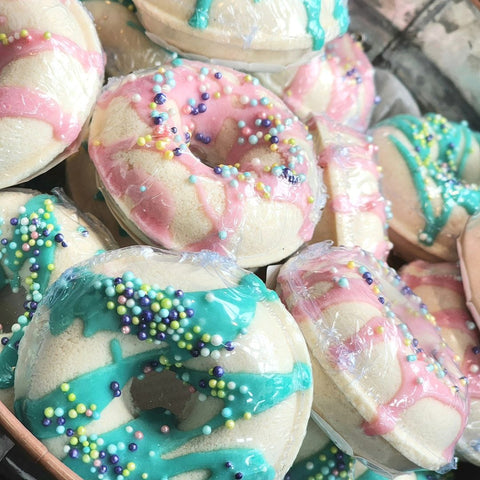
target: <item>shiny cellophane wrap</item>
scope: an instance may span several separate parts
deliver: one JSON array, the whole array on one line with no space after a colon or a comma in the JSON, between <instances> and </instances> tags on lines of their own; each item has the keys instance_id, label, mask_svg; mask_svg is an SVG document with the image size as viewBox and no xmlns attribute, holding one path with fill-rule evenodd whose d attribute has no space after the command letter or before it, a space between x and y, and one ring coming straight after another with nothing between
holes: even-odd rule
<instances>
[{"instance_id":1,"label":"shiny cellophane wrap","mask_svg":"<svg viewBox=\"0 0 480 480\"><path fill-rule=\"evenodd\" d=\"M480 443L480 335L478 327L467 309L463 280L458 263L445 262L432 264L432 263L417 260L402 267L399 272L402 278L415 293L420 296L436 319L437 323L442 330L442 334L448 344L456 354L457 363L468 380L468 391L470 399L470 412L465 430L456 447L456 452L459 457L479 466L480 462L480 452L478 447Z\"/></svg>"},{"instance_id":2,"label":"shiny cellophane wrap","mask_svg":"<svg viewBox=\"0 0 480 480\"><path fill-rule=\"evenodd\" d=\"M274 2L263 0L253 2L237 0L197 2L193 0L166 0L159 2L148 0L135 0L137 14L149 37L166 49L175 51L183 57L225 65L249 71L274 71L289 65L303 63L319 53L324 47L325 43L343 34L347 31L349 21L346 0L316 0L312 1L294 0Z\"/></svg>"},{"instance_id":3,"label":"shiny cellophane wrap","mask_svg":"<svg viewBox=\"0 0 480 480\"><path fill-rule=\"evenodd\" d=\"M373 253L377 258L386 260L392 246L387 237L388 223L390 219L390 206L383 195L381 187L381 171L378 165L375 146L370 137L347 126L338 123L323 115L315 115L308 119L309 130L312 134L318 156L318 163L323 169L328 198L321 218L309 243L313 243L325 240L333 240L334 244L351 247L356 246Z\"/></svg>"},{"instance_id":4,"label":"shiny cellophane wrap","mask_svg":"<svg viewBox=\"0 0 480 480\"><path fill-rule=\"evenodd\" d=\"M274 291L268 290L256 275L240 268L229 259L210 252L176 254L140 246L133 246L99 255L66 271L49 289L25 335L20 348L15 381L15 412L28 428L58 457L82 477L88 476L91 468L101 471L106 479L117 479L116 465L134 465L137 472L151 476L156 470L183 480L207 471L219 478L241 472L245 478L282 478L293 461L303 439L311 409L312 389L311 366L305 342L295 322ZM109 451L110 455L76 456L75 445L66 429L72 428L76 438L85 430L91 451ZM45 421L47 404L53 408L54 416L65 421ZM135 446L116 450L117 461L111 457L114 446L122 444ZM72 407L78 409L77 416L66 415ZM65 395L67 383L69 394L76 394L74 399Z\"/></svg>"},{"instance_id":5,"label":"shiny cellophane wrap","mask_svg":"<svg viewBox=\"0 0 480 480\"><path fill-rule=\"evenodd\" d=\"M125 75L139 69L158 66L171 58L172 53L148 39L136 16L134 4L129 0L114 0L110 1L100 0L84 0L85 7L90 11L93 16L99 38L106 55L106 63L105 70L107 76L116 76Z\"/></svg>"},{"instance_id":6,"label":"shiny cellophane wrap","mask_svg":"<svg viewBox=\"0 0 480 480\"><path fill-rule=\"evenodd\" d=\"M225 67L212 67L208 64L178 59L160 69L143 71L121 78L112 79L105 88L97 104L91 125L88 151L97 170L100 186L108 205L126 231L137 241L174 250L196 251L207 249L234 256L240 265L247 268L262 266L283 259L311 238L325 201L325 196L321 170L318 166L310 134L280 99L260 85L254 77Z\"/></svg>"},{"instance_id":7,"label":"shiny cellophane wrap","mask_svg":"<svg viewBox=\"0 0 480 480\"><path fill-rule=\"evenodd\" d=\"M386 199L391 202L392 212L389 229L389 236L394 245L394 251L405 260L421 259L434 262L459 260L455 242L462 231L469 216L480 211L480 133L470 128L467 122L452 122L440 113L428 113L421 117L404 114L385 119L372 128L373 141L378 147L378 161L383 173L382 187Z\"/></svg>"},{"instance_id":8,"label":"shiny cellophane wrap","mask_svg":"<svg viewBox=\"0 0 480 480\"><path fill-rule=\"evenodd\" d=\"M0 163L1 167L0 188L11 186L28 180L48 170L74 152L85 136L83 128L89 117L102 85L104 76L104 55L93 22L88 12L80 2L69 0L38 0L33 13L31 1L19 0L15 2L3 2L0 8L0 84Z\"/></svg>"},{"instance_id":9,"label":"shiny cellophane wrap","mask_svg":"<svg viewBox=\"0 0 480 480\"><path fill-rule=\"evenodd\" d=\"M464 429L468 412L467 381L453 360L454 354L445 343L433 318L422 302L400 279L394 270L359 248L333 247L327 242L309 246L290 259L280 270L277 280L277 291L302 330L311 354L314 379L313 417L345 453L361 458L374 468L390 475L422 468L445 472L455 467L454 448Z\"/></svg>"}]
</instances>

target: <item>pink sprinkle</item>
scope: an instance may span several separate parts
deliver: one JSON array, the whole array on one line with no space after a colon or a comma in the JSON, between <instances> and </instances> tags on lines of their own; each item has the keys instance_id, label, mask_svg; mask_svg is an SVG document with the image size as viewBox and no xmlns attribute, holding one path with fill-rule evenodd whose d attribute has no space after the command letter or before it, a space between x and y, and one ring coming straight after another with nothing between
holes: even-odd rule
<instances>
[{"instance_id":1,"label":"pink sprinkle","mask_svg":"<svg viewBox=\"0 0 480 480\"><path fill-rule=\"evenodd\" d=\"M130 327L126 325L127 326L122 326L121 330L123 334L129 334L130 332Z\"/></svg>"},{"instance_id":2,"label":"pink sprinkle","mask_svg":"<svg viewBox=\"0 0 480 480\"><path fill-rule=\"evenodd\" d=\"M87 409L85 412L85 414L87 417L91 417L93 415L93 411L91 409Z\"/></svg>"},{"instance_id":3,"label":"pink sprinkle","mask_svg":"<svg viewBox=\"0 0 480 480\"><path fill-rule=\"evenodd\" d=\"M244 127L241 131L243 136L244 135L247 136L251 134L251 129L248 127Z\"/></svg>"},{"instance_id":4,"label":"pink sprinkle","mask_svg":"<svg viewBox=\"0 0 480 480\"><path fill-rule=\"evenodd\" d=\"M190 106L189 105L185 105L183 109L183 113L187 114L187 115L191 113L192 110Z\"/></svg>"},{"instance_id":5,"label":"pink sprinkle","mask_svg":"<svg viewBox=\"0 0 480 480\"><path fill-rule=\"evenodd\" d=\"M143 370L144 373L146 374L151 373L152 369L150 366L145 366Z\"/></svg>"},{"instance_id":6,"label":"pink sprinkle","mask_svg":"<svg viewBox=\"0 0 480 480\"><path fill-rule=\"evenodd\" d=\"M25 242L22 246L22 250L25 252L28 252L30 250L30 246L26 243Z\"/></svg>"},{"instance_id":7,"label":"pink sprinkle","mask_svg":"<svg viewBox=\"0 0 480 480\"><path fill-rule=\"evenodd\" d=\"M170 429L168 425L163 425L160 430L161 430L161 433L165 434L169 433Z\"/></svg>"},{"instance_id":8,"label":"pink sprinkle","mask_svg":"<svg viewBox=\"0 0 480 480\"><path fill-rule=\"evenodd\" d=\"M95 461L94 459L93 465L96 467L100 467L101 465L102 464L100 459L96 459Z\"/></svg>"},{"instance_id":9,"label":"pink sprinkle","mask_svg":"<svg viewBox=\"0 0 480 480\"><path fill-rule=\"evenodd\" d=\"M139 439L140 440L144 438L144 436L142 432L140 431L136 431L134 435L136 439Z\"/></svg>"},{"instance_id":10,"label":"pink sprinkle","mask_svg":"<svg viewBox=\"0 0 480 480\"><path fill-rule=\"evenodd\" d=\"M39 235L40 234L36 231L32 231L34 232L31 232L30 237L31 235L31 238L35 240L38 239Z\"/></svg>"},{"instance_id":11,"label":"pink sprinkle","mask_svg":"<svg viewBox=\"0 0 480 480\"><path fill-rule=\"evenodd\" d=\"M125 296L121 295L117 298L118 303L123 305L124 304L125 304L127 300Z\"/></svg>"}]
</instances>

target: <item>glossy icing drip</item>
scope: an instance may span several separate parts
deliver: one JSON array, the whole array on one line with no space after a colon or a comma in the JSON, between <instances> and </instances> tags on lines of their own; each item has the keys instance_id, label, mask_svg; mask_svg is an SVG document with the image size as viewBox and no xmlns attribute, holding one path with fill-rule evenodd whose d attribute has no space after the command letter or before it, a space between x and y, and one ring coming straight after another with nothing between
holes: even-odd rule
<instances>
[{"instance_id":1,"label":"glossy icing drip","mask_svg":"<svg viewBox=\"0 0 480 480\"><path fill-rule=\"evenodd\" d=\"M84 478L117 479L120 474L131 473L133 478L151 478L160 472L159 478L166 480L179 473L200 470L208 472L208 478L217 480L235 478L272 480L276 473L259 451L246 447L220 447L214 451L185 453L175 458L167 458L169 454L192 439L213 433L222 428L233 429L235 425L275 406L294 393L311 387L311 370L306 364L296 363L291 373L256 373L228 372L219 364L208 371L200 371L185 362L206 354L220 360L219 351L234 351L236 339L246 332L255 314L257 302L278 299L253 273L245 275L236 287L207 291L187 292L169 287L162 289L146 286L129 271L116 279L93 273L84 268L72 268L54 284L44 300L50 311L50 331L55 336L62 336L77 317L84 323L84 334L87 338L101 331L136 335L140 341L154 341L159 347L123 358L120 337L111 339L112 363L72 379L47 395L36 400L20 399L15 404L16 414L38 438L50 438L64 435L67 455L63 461ZM119 427L105 433L95 434L95 422L133 377L141 378L151 371L172 370L179 379L191 385L201 396L221 398L225 407L205 424L187 431L177 429L177 420L172 413L161 408L141 412L138 417ZM88 445L87 451L76 445ZM69 414L73 408L78 414Z\"/></svg>"},{"instance_id":2,"label":"glossy icing drip","mask_svg":"<svg viewBox=\"0 0 480 480\"><path fill-rule=\"evenodd\" d=\"M286 107L259 85L257 79L228 69L218 71L202 64L177 60L170 66L162 67L158 73L137 78L103 94L98 103L99 108L107 109L113 100L123 97L144 121L153 125L150 133L139 138L126 138L105 146L95 139L90 141L89 152L109 192L116 198L130 197L132 218L143 232L153 241L168 248L178 247L171 224L178 212L168 185L160 180L152 182L152 176L141 168L133 168L116 160L122 151L144 150L159 156L159 170L163 163L172 161L180 163L189 174L186 188L194 189L202 212L212 225L211 231L198 241L182 248L193 251L208 249L223 253L230 243L235 244L238 229L248 220L245 216L246 199L257 197L262 200L283 202L296 205L306 218L298 234L303 238L310 239L314 228L310 215L315 205L314 194L307 180L317 175L308 153L302 145L310 145L311 137ZM209 199L209 189L204 178L222 184L226 202L226 210L220 211ZM212 166L202 162L191 153L191 146L214 158L213 163L220 147L224 163ZM273 154L276 162L271 165L263 165L257 156ZM223 131L226 124L233 126L232 138L227 140Z\"/></svg>"},{"instance_id":3,"label":"glossy icing drip","mask_svg":"<svg viewBox=\"0 0 480 480\"><path fill-rule=\"evenodd\" d=\"M472 399L480 399L480 334L477 326L467 310L462 280L459 267L455 264L438 264L434 265L421 261L416 261L403 268L401 274L403 280L415 291L422 288L423 293L427 287L433 296L438 298L439 306L445 306L441 309L435 308L428 304L429 297L427 295L424 299L441 329L448 329L469 337L469 341L465 346L465 351L456 351L459 357L457 360L463 372L468 378L468 391ZM455 293L454 300L449 301L447 308L441 297L444 291L450 291ZM436 271L435 266L442 269Z\"/></svg>"},{"instance_id":4,"label":"glossy icing drip","mask_svg":"<svg viewBox=\"0 0 480 480\"><path fill-rule=\"evenodd\" d=\"M325 41L325 32L320 20L321 9L322 5L322 0L303 0L307 16L307 23L306 30L312 36L313 44L313 50L320 50L324 47ZM207 28L209 23L209 14L213 0L197 0L195 6L194 12L188 22L191 27L203 30ZM339 35L343 35L347 30L349 23L348 11L343 0L335 0L335 5L333 13L334 17L339 24ZM261 0L250 0L257 4Z\"/></svg>"},{"instance_id":5,"label":"glossy icing drip","mask_svg":"<svg viewBox=\"0 0 480 480\"><path fill-rule=\"evenodd\" d=\"M103 75L104 62L102 54L98 52L90 52L83 49L71 39L48 32L42 32L32 29L24 29L18 32L0 33L0 72L18 59L38 56L45 52L59 52L77 60L86 72L92 70L96 71L99 76ZM62 105L43 93L25 87L3 86L0 90L0 117L22 117L38 119L51 125L53 129L53 135L57 140L70 144L78 135L81 129L76 113L68 114L64 111Z\"/></svg>"},{"instance_id":6,"label":"glossy icing drip","mask_svg":"<svg viewBox=\"0 0 480 480\"><path fill-rule=\"evenodd\" d=\"M13 291L17 291L21 286L22 279L20 273L21 268L27 263L32 264L29 268L31 273L26 282L29 286L25 313L19 317L16 324L12 326L12 336L0 353L0 388L5 389L13 386L14 372L18 355L17 351L19 342L23 336L25 328L30 321L49 283L54 264L55 252L58 244L67 246L54 212L54 206L58 201L55 196L43 195L37 195L30 200L20 209L19 216L6 220L16 228L11 238L2 237L1 242L3 248L0 254L0 263L2 270L2 285L9 284ZM3 224L6 219L1 219Z\"/></svg>"},{"instance_id":7,"label":"glossy icing drip","mask_svg":"<svg viewBox=\"0 0 480 480\"><path fill-rule=\"evenodd\" d=\"M352 480L356 478L353 471L354 459L337 448L333 442L329 441L317 451L308 457L295 463L285 476L283 480L309 480L318 478L327 479L338 479Z\"/></svg>"},{"instance_id":8,"label":"glossy icing drip","mask_svg":"<svg viewBox=\"0 0 480 480\"><path fill-rule=\"evenodd\" d=\"M318 354L326 357L334 371L331 375L346 373L347 377L364 374L356 370L356 355L361 357L369 349L384 343L390 355L395 355L401 372L401 382L393 396L383 403L378 403L373 421L364 422L363 429L367 435L384 435L393 431L407 409L422 399L431 398L457 411L462 424L456 439L442 454L447 459L452 458L455 445L461 435L466 422L465 378L453 362L453 352L446 347L439 333L434 318L394 271L384 262L357 258L347 250L339 249L328 253L319 260L314 254L301 265L303 293L291 307L291 311L301 327L304 322L313 322L318 325L323 353ZM323 327L321 312L345 304L368 304L379 312L357 328L353 335L342 335L341 330L330 335L327 327ZM291 287L280 274L279 281L282 286L282 297L288 300ZM318 292L318 285L324 285L331 281L331 287L326 291Z\"/></svg>"},{"instance_id":9,"label":"glossy icing drip","mask_svg":"<svg viewBox=\"0 0 480 480\"><path fill-rule=\"evenodd\" d=\"M480 211L480 197L479 186L475 184L469 184L461 179L463 170L469 159L473 137L478 138L478 134L471 131L465 123L460 124L447 121L443 116L436 114L428 114L422 119L407 115L400 115L380 123L379 126L391 126L402 132L406 137L408 143L390 133L389 138L402 156L411 173L412 179L417 190L420 204L425 222L425 227L418 237L419 241L428 246L432 245L440 232L449 220L455 205L463 208L470 216ZM441 196L442 204L440 209L434 208L425 180L427 177L433 181ZM438 154L434 157L432 148L438 148Z\"/></svg>"}]
</instances>

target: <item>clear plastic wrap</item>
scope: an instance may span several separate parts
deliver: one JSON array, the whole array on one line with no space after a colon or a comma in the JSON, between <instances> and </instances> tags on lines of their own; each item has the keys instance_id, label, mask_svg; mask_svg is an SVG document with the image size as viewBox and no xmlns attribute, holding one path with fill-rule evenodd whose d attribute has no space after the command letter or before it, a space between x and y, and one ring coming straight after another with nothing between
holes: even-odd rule
<instances>
[{"instance_id":1,"label":"clear plastic wrap","mask_svg":"<svg viewBox=\"0 0 480 480\"><path fill-rule=\"evenodd\" d=\"M437 325L441 328L442 336L455 353L458 364L468 380L468 391L470 399L470 412L465 430L456 447L456 453L462 458L476 465L480 465L480 357L480 333L467 308L462 279L459 266L454 263L441 263L433 264L418 260L401 268L400 273L401 277L415 293L420 296L436 319Z\"/></svg>"},{"instance_id":2,"label":"clear plastic wrap","mask_svg":"<svg viewBox=\"0 0 480 480\"><path fill-rule=\"evenodd\" d=\"M78 147L82 137L82 129L88 118L101 88L104 76L104 57L93 22L85 8L78 1L40 0L33 3L26 0L3 2L0 6L0 90L0 188L11 186L30 179L57 164Z\"/></svg>"},{"instance_id":3,"label":"clear plastic wrap","mask_svg":"<svg viewBox=\"0 0 480 480\"><path fill-rule=\"evenodd\" d=\"M0 253L0 279L2 318L0 353L0 398L9 408L13 407L13 387L18 345L34 313L48 286L55 281L62 272L74 264L105 250L116 246L109 232L94 218L81 214L59 190L52 196L30 190L12 189L0 192L0 231L2 249Z\"/></svg>"},{"instance_id":4,"label":"clear plastic wrap","mask_svg":"<svg viewBox=\"0 0 480 480\"><path fill-rule=\"evenodd\" d=\"M383 172L383 193L392 206L392 217L389 228L389 236L394 245L394 251L405 260L422 259L429 261L457 261L456 239L462 231L469 216L480 210L480 133L471 130L467 123L453 123L440 114L430 113L421 118L410 115L399 115L380 122L372 129L373 141L378 147L378 160Z\"/></svg>"},{"instance_id":5,"label":"clear plastic wrap","mask_svg":"<svg viewBox=\"0 0 480 480\"><path fill-rule=\"evenodd\" d=\"M323 49L325 43L347 32L349 21L346 0L286 0L273 2L265 0L256 1L230 0L223 1L213 0L164 0L160 2L152 0L134 0L139 18L150 38L169 50L175 51L184 57L205 61L209 60L250 71L270 71L292 64L303 63Z\"/></svg>"},{"instance_id":6,"label":"clear plastic wrap","mask_svg":"<svg viewBox=\"0 0 480 480\"><path fill-rule=\"evenodd\" d=\"M15 412L22 421L48 448L50 453L59 458L82 478L117 479L126 470L137 478L154 477L157 471L167 478L265 479L282 478L293 461L303 439L311 409L312 389L311 367L307 347L298 327L273 290L268 290L257 276L240 268L230 260L211 252L174 254L146 247L135 246L102 254L69 269L50 287L27 330L21 345L15 381Z\"/></svg>"},{"instance_id":7,"label":"clear plastic wrap","mask_svg":"<svg viewBox=\"0 0 480 480\"><path fill-rule=\"evenodd\" d=\"M89 154L97 169L101 188L108 205L126 231L141 243L156 245L175 250L197 251L207 249L234 256L240 265L248 268L266 265L286 257L311 238L325 201L321 170L317 165L311 137L306 128L276 96L260 85L254 77L224 67L214 68L207 64L178 59L172 63L156 70L147 70L109 82L100 98L92 119L89 140Z\"/></svg>"},{"instance_id":8,"label":"clear plastic wrap","mask_svg":"<svg viewBox=\"0 0 480 480\"><path fill-rule=\"evenodd\" d=\"M319 164L323 169L328 198L321 218L309 243L313 243L325 240L333 240L334 244L348 246L359 246L365 250L374 253L377 258L386 260L392 246L387 237L388 222L390 218L390 206L381 192L381 174L376 156L376 147L369 137L344 125L339 124L324 116L317 115L309 118L308 125L314 139Z\"/></svg>"},{"instance_id":9,"label":"clear plastic wrap","mask_svg":"<svg viewBox=\"0 0 480 480\"><path fill-rule=\"evenodd\" d=\"M121 247L130 246L136 243L119 224L107 206L105 199L97 186L95 167L89 157L86 146L84 143L75 155L70 156L65 163L65 187L68 195L82 212L88 212L92 214L102 222L111 233L117 244Z\"/></svg>"},{"instance_id":10,"label":"clear plastic wrap","mask_svg":"<svg viewBox=\"0 0 480 480\"><path fill-rule=\"evenodd\" d=\"M107 58L105 69L107 76L119 76L128 74L136 70L157 66L171 59L172 53L148 39L136 16L134 4L129 0L82 0L93 16L99 37Z\"/></svg>"},{"instance_id":11,"label":"clear plastic wrap","mask_svg":"<svg viewBox=\"0 0 480 480\"><path fill-rule=\"evenodd\" d=\"M349 35L345 35L326 44L324 55L319 55L308 62L298 67L292 67L277 73L260 73L256 74L263 84L282 98L285 102L303 121L311 114L326 114L337 122L362 131L367 129L374 105L375 97L374 70L360 43L356 41Z\"/></svg>"},{"instance_id":12,"label":"clear plastic wrap","mask_svg":"<svg viewBox=\"0 0 480 480\"><path fill-rule=\"evenodd\" d=\"M457 240L457 249L459 256L460 265L467 307L480 329L480 281L478 277L478 267L480 264L480 213L472 216L468 219L464 229Z\"/></svg>"},{"instance_id":13,"label":"clear plastic wrap","mask_svg":"<svg viewBox=\"0 0 480 480\"><path fill-rule=\"evenodd\" d=\"M468 412L467 381L453 360L454 355L440 335L434 319L418 296L414 295L393 269L359 248L331 247L329 243L320 243L308 247L289 260L279 271L277 288L281 298L300 326L311 354L314 383L313 417L343 451L361 458L370 466L389 476L421 468L443 472L455 467L454 449L465 428Z\"/></svg>"}]
</instances>

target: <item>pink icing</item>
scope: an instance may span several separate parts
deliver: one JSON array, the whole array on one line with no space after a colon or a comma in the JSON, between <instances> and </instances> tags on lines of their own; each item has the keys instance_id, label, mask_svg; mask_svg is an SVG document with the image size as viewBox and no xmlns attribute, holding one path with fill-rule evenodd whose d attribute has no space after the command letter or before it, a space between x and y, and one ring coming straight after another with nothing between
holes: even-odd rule
<instances>
[{"instance_id":1,"label":"pink icing","mask_svg":"<svg viewBox=\"0 0 480 480\"><path fill-rule=\"evenodd\" d=\"M405 286L392 271L382 267L383 262L373 263L373 258L358 254L359 249L332 248L327 252L314 249L319 247L314 245L301 254L282 269L278 278L281 297L301 327L306 322L313 323L320 336L323 352L318 352L313 355L327 355L330 365L339 371L355 369L355 353L365 352L374 345L384 343L391 355L396 355L401 371L401 385L391 399L377 407L377 413L373 421L364 423L364 432L369 435L384 435L392 431L401 421L403 412L420 400L426 398L433 398L457 411L462 419L462 426L455 440L443 453L445 459L453 458L454 449L466 423L468 406L463 385L459 381L462 377L451 357L452 353L444 348L443 341L434 325L428 319L414 295L403 290ZM373 317L352 336L341 336L341 330L330 336L322 330L322 311L338 305L340 315L340 306L345 302L371 305L384 315ZM384 298L384 304L378 301L388 282L399 293L393 298ZM321 293L314 289L319 282L330 282L330 289ZM374 282L371 286L364 280L360 267L371 273ZM440 372L447 368L447 375L443 377L434 372ZM348 279L348 285L341 285L341 278ZM380 305L388 305L390 314ZM380 287L380 292L372 291L375 286ZM381 334L376 328L380 326L384 328ZM410 344L405 344L405 339L410 339ZM441 367L438 361L439 357L442 362Z\"/></svg>"},{"instance_id":2,"label":"pink icing","mask_svg":"<svg viewBox=\"0 0 480 480\"><path fill-rule=\"evenodd\" d=\"M325 112L312 112L316 113L325 113L334 120L348 125L364 132L368 127L371 113L374 105L375 91L372 66L359 43L354 41L350 35L345 35L327 44L325 57L316 57L306 64L300 66L290 84L285 87L283 97L284 101L295 111L299 111L303 108L307 94L315 88L317 81L324 82L326 78L334 80L331 86L332 91Z\"/></svg>"},{"instance_id":3,"label":"pink icing","mask_svg":"<svg viewBox=\"0 0 480 480\"><path fill-rule=\"evenodd\" d=\"M64 112L60 105L50 98L39 93L20 87L0 87L0 117L20 117L38 119L47 122L52 126L54 136L59 140L68 144L74 141L80 132L81 126L75 119Z\"/></svg>"},{"instance_id":4,"label":"pink icing","mask_svg":"<svg viewBox=\"0 0 480 480\"><path fill-rule=\"evenodd\" d=\"M57 103L45 94L24 87L14 86L0 88L0 117L18 117L35 118L50 124L53 129L54 138L68 144L74 141L80 131L82 126L78 119L64 112L62 106ZM25 38L18 34L16 39L14 32L7 34L15 39L6 45L0 42L0 74L5 66L21 58L36 56L46 51L58 51L66 54L76 59L86 71L94 69L100 78L103 74L104 62L102 54L98 52L88 52L79 47L75 42L63 36L52 34L49 39L44 38L43 33L33 30L28 30L28 34Z\"/></svg>"},{"instance_id":5,"label":"pink icing","mask_svg":"<svg viewBox=\"0 0 480 480\"><path fill-rule=\"evenodd\" d=\"M417 260L403 268L401 272L402 278L415 292L420 286L429 288L432 295L436 295L435 291L440 287L455 292L459 297L458 303L442 310L429 308L431 312L435 317L437 324L442 328L460 332L469 335L469 341L463 352L456 352L459 356L458 362L463 373L467 376L469 383L469 393L472 398L480 398L480 353L475 354L473 349L480 349L480 334L466 307L465 299L460 271L457 265L444 263L432 265L426 262ZM424 300L429 302L428 297Z\"/></svg>"},{"instance_id":6,"label":"pink icing","mask_svg":"<svg viewBox=\"0 0 480 480\"><path fill-rule=\"evenodd\" d=\"M344 195L338 195L333 190L329 192L329 200L326 206L336 212L353 216L361 212L366 212L377 216L382 229L372 234L368 241L374 244L372 253L379 259L385 259L391 249L391 245L387 237L387 203L380 190L380 173L376 159L376 147L369 141L365 135L346 126L335 123L323 116L315 116L310 119L309 127L312 132L320 137L322 141L322 149L318 158L319 165L327 171L332 168L340 169L346 185L351 185L351 189ZM367 195L361 194L361 187L355 188L355 175L358 170L367 171L377 181L378 187L377 191Z\"/></svg>"},{"instance_id":7,"label":"pink icing","mask_svg":"<svg viewBox=\"0 0 480 480\"><path fill-rule=\"evenodd\" d=\"M153 126L150 104L155 94L151 92L155 86L154 71L135 77L128 78L122 83L106 90L99 99L98 108L107 110L113 99L121 97L129 99L129 105L147 125L151 125L152 141L141 147L137 146L137 138L128 138L107 147L90 142L89 152L108 191L115 197L129 197L135 206L129 213L130 217L153 242L174 249L175 237L169 226L169 219L182 214L169 199L169 185L157 186L149 175L137 165L127 167L117 160L117 153L142 148L158 155L159 170L163 161L180 162L195 180L188 185L194 188L202 211L212 224L211 230L201 241L181 247L190 250L210 249L222 253L238 240L237 233L247 221L262 223L262 218L247 219L244 212L244 201L248 198L265 198L265 188L269 189L270 201L295 204L303 214L304 220L298 235L305 239L311 238L314 226L312 219L313 206L309 198L317 193L311 191L308 182L291 184L284 178L265 171L263 165L247 160L246 156L256 147L255 156L261 156L270 151L268 143L261 139L255 144L250 144L248 138L259 130L254 128L254 120L265 118L269 115L278 116L282 124L293 115L273 94L245 79L245 75L226 68L221 69L223 76L219 79L214 77L215 70L211 67L195 62L184 61L182 65L171 69L176 83L175 87L166 92L167 101L157 107L157 112L167 112L176 104L181 118L170 118L160 126ZM207 152L211 149L215 150L221 142L225 156L223 164L230 165L239 164L237 168L241 175L248 171L253 181L241 181L236 175L224 176L214 172L213 168L203 163L187 148L171 160L164 160L163 153L155 149L155 142L162 139L166 144L166 149L172 151L183 143L189 143L184 139L186 131L191 137L191 145ZM308 145L306 128L295 120L290 120L291 124L278 134L278 151L285 164L296 156L289 151L288 139L298 139ZM207 187L203 179L210 179L222 185L226 201L225 213L219 213L207 202ZM197 105L202 102L200 95L202 85L208 85L209 99L202 101L207 107L207 112L196 115L190 114L189 99L194 98ZM312 168L314 160L296 161L295 175L318 175ZM268 97L272 107L267 109L259 100L258 105L242 104L244 98L261 100ZM212 141L206 146L194 137L198 133L210 136ZM212 70L203 78L199 70L204 67ZM226 121L235 132L225 133ZM226 233L226 241L219 240L219 231ZM127 168L135 172L134 177L125 173ZM216 91L221 92L220 98L213 98ZM177 127L177 134L171 133L171 127ZM150 185L140 192L139 185ZM243 144L237 143L240 135L244 140ZM133 189L126 189L125 185L136 185ZM239 122L245 122L245 127L238 127ZM153 220L163 216L165 220ZM120 173L111 173L118 168ZM232 187L232 180L236 181L236 185ZM157 199L153 205L151 198Z\"/></svg>"}]
</instances>

